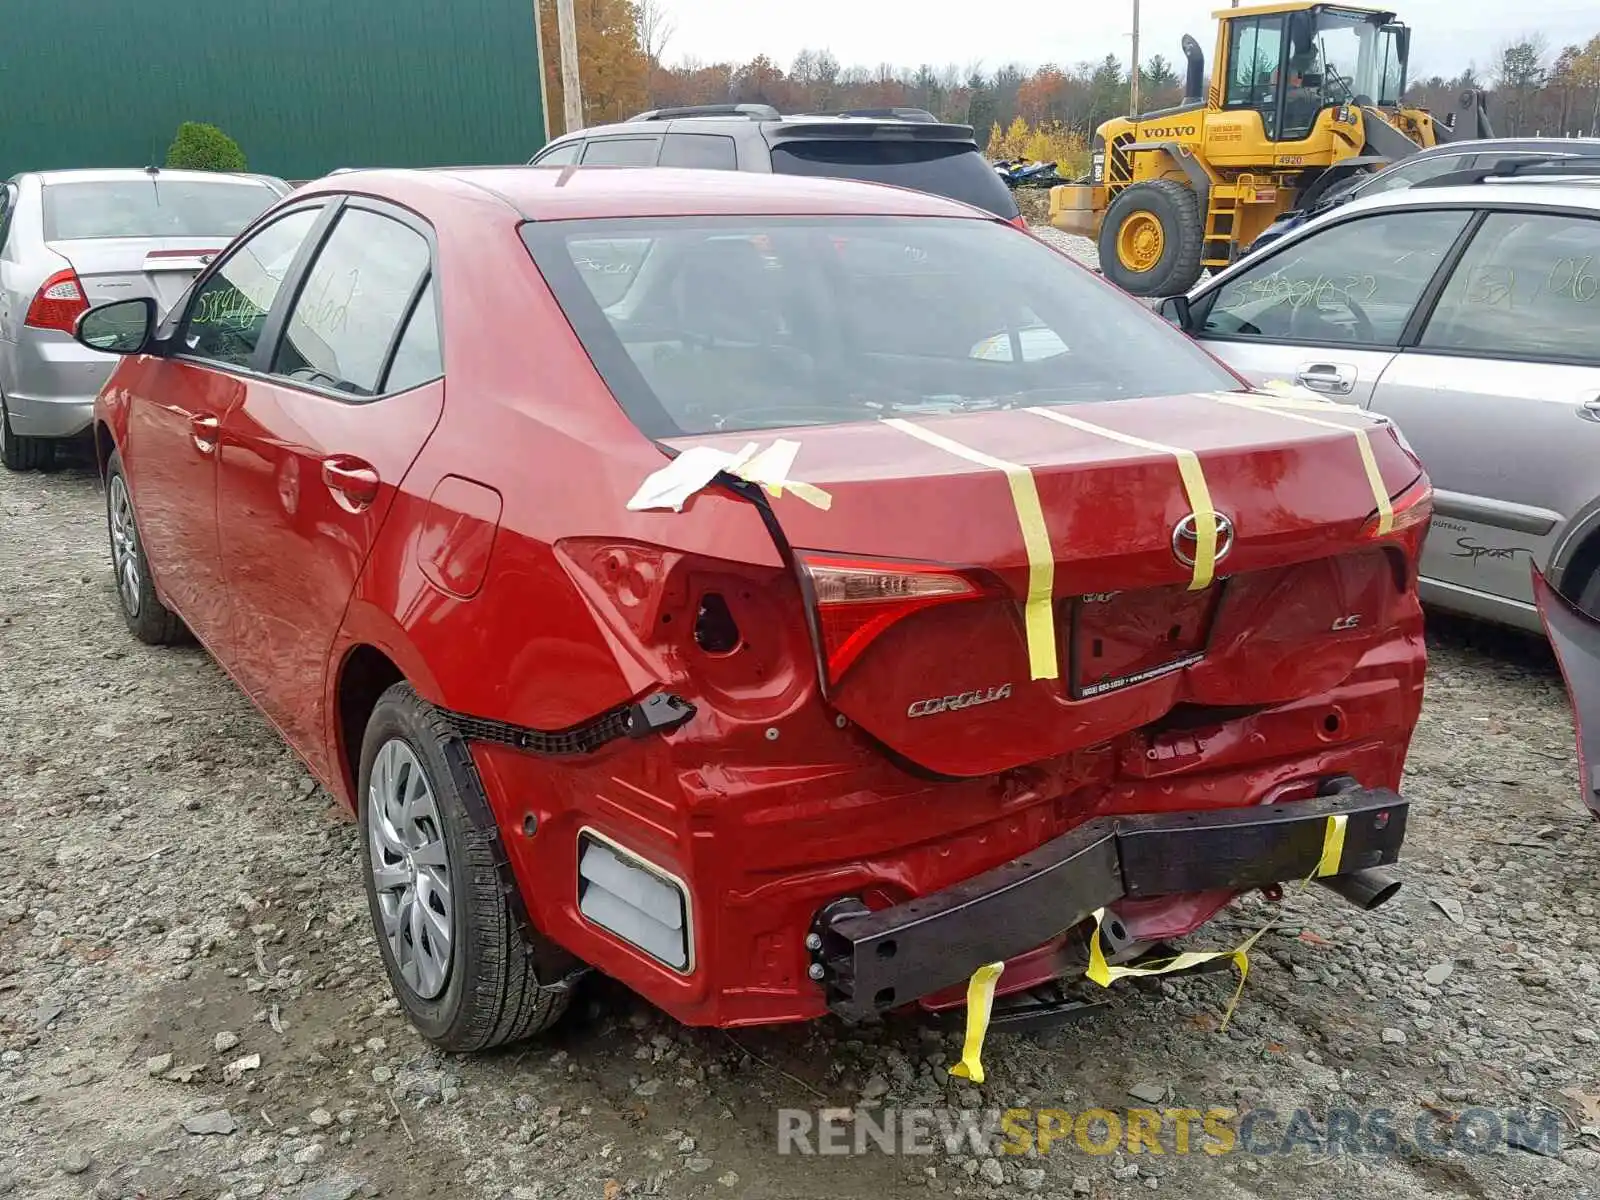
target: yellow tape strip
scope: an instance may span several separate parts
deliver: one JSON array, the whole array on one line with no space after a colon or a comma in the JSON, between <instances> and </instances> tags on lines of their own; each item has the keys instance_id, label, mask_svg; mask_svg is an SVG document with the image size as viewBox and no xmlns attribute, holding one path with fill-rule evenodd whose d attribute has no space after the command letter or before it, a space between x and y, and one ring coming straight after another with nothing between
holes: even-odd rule
<instances>
[{"instance_id":1,"label":"yellow tape strip","mask_svg":"<svg viewBox=\"0 0 1600 1200\"><path fill-rule=\"evenodd\" d=\"M1366 411L1350 405L1323 404L1284 397L1276 397L1233 395L1219 393L1214 397L1219 401L1236 407L1273 412L1279 416L1352 434L1356 440L1367 479L1375 501L1379 519L1378 536L1389 534L1393 524L1392 504L1377 464L1366 429L1310 416L1304 410L1337 411L1341 409L1366 416Z\"/></svg>"},{"instance_id":2,"label":"yellow tape strip","mask_svg":"<svg viewBox=\"0 0 1600 1200\"><path fill-rule=\"evenodd\" d=\"M1107 963L1101 945L1100 931L1106 910L1102 907L1093 914L1095 926L1090 936L1088 979L1107 989L1114 981L1124 978L1157 976L1188 969L1223 958L1231 959L1239 972L1238 984L1225 1012L1219 1029L1226 1030L1242 994L1249 970L1249 953L1259 939L1276 925L1276 920L1267 923L1232 950L1204 952L1186 952L1156 964L1139 967L1113 966ZM1327 817L1322 848L1317 865L1301 885L1301 891L1315 878L1339 874L1342 860L1347 822L1347 815L1339 814Z\"/></svg>"},{"instance_id":3,"label":"yellow tape strip","mask_svg":"<svg viewBox=\"0 0 1600 1200\"><path fill-rule=\"evenodd\" d=\"M829 493L813 485L790 478L789 474L800 448L800 443L784 439L777 439L768 447L745 457L743 452L726 469L740 478L763 487L773 498L781 498L785 489L798 498L824 511L831 508L832 498ZM752 443L746 446L747 451L756 444Z\"/></svg>"},{"instance_id":4,"label":"yellow tape strip","mask_svg":"<svg viewBox=\"0 0 1600 1200\"><path fill-rule=\"evenodd\" d=\"M1052 599L1055 561L1034 477L1029 468L994 457L902 419L889 418L882 423L965 460L1003 472L1007 478L1029 563L1029 583L1024 613L1031 679L1058 679L1059 670Z\"/></svg>"},{"instance_id":5,"label":"yellow tape strip","mask_svg":"<svg viewBox=\"0 0 1600 1200\"><path fill-rule=\"evenodd\" d=\"M996 983L1004 969L1004 962L996 962L979 967L969 981L967 996L967 1024L961 1061L949 1069L950 1075L981 1084L985 1078L981 1054L991 1014Z\"/></svg>"},{"instance_id":6,"label":"yellow tape strip","mask_svg":"<svg viewBox=\"0 0 1600 1200\"><path fill-rule=\"evenodd\" d=\"M1144 439L1083 420L1052 408L1030 407L1026 411L1073 428L1141 449L1173 456L1176 460L1189 505L1195 518L1196 548L1190 590L1204 590L1213 582L1217 539L1216 515L1198 456L1192 451Z\"/></svg>"}]
</instances>

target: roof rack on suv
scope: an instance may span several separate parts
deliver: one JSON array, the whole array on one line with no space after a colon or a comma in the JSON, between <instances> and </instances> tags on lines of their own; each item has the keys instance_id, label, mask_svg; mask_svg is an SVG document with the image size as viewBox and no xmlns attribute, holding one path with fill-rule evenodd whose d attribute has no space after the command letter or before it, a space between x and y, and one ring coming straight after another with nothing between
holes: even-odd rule
<instances>
[{"instance_id":1,"label":"roof rack on suv","mask_svg":"<svg viewBox=\"0 0 1600 1200\"><path fill-rule=\"evenodd\" d=\"M909 107L889 107L885 108L867 108L819 112L811 115L889 119L895 119L927 123L935 123L939 120L933 113L925 109Z\"/></svg>"},{"instance_id":2,"label":"roof rack on suv","mask_svg":"<svg viewBox=\"0 0 1600 1200\"><path fill-rule=\"evenodd\" d=\"M1439 187L1480 183L1495 179L1520 181L1543 178L1600 177L1600 156L1556 153L1532 158L1522 157L1503 159L1491 165L1450 172L1417 182L1413 187Z\"/></svg>"},{"instance_id":3,"label":"roof rack on suv","mask_svg":"<svg viewBox=\"0 0 1600 1200\"><path fill-rule=\"evenodd\" d=\"M629 118L629 122L668 120L683 117L709 116L746 117L753 120L781 120L781 114L771 105L755 103L719 104L677 106L645 111Z\"/></svg>"}]
</instances>

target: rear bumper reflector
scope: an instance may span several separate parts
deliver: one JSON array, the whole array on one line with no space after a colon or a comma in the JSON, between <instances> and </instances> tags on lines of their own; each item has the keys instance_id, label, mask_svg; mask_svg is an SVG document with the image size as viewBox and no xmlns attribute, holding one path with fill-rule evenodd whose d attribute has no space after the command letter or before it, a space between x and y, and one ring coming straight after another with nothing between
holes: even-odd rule
<instances>
[{"instance_id":1,"label":"rear bumper reflector","mask_svg":"<svg viewBox=\"0 0 1600 1200\"><path fill-rule=\"evenodd\" d=\"M1350 788L1332 796L1238 809L1097 818L1025 855L950 888L886 909L871 912L856 902L838 901L817 917L814 960L820 967L829 1008L846 1019L861 1019L910 1002L967 979L981 965L1021 956L1090 918L1095 911L1119 900L1227 889L1243 890L1310 878L1321 862L1329 816L1345 816L1344 842L1335 873L1342 875L1396 862L1404 838L1408 803L1387 789Z\"/></svg>"},{"instance_id":2,"label":"rear bumper reflector","mask_svg":"<svg viewBox=\"0 0 1600 1200\"><path fill-rule=\"evenodd\" d=\"M578 897L580 915L682 974L691 970L690 901L682 882L631 854L587 828L579 833Z\"/></svg>"}]
</instances>

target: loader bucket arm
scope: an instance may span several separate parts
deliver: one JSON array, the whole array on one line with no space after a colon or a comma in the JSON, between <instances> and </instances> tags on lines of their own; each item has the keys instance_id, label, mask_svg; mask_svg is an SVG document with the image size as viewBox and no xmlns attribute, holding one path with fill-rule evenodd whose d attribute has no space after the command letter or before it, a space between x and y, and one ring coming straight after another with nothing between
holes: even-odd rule
<instances>
[{"instance_id":1,"label":"loader bucket arm","mask_svg":"<svg viewBox=\"0 0 1600 1200\"><path fill-rule=\"evenodd\" d=\"M1533 581L1535 601L1562 674L1572 709L1577 741L1580 783L1583 800L1596 817L1600 819L1600 780L1595 773L1600 767L1600 620L1583 612L1553 588L1538 569L1533 568Z\"/></svg>"}]
</instances>

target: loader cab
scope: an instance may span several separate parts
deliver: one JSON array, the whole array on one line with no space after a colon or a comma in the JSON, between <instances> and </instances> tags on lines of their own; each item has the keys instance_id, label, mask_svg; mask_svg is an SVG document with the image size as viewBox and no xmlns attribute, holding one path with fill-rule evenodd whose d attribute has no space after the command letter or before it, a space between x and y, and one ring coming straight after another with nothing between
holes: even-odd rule
<instances>
[{"instance_id":1,"label":"loader cab","mask_svg":"<svg viewBox=\"0 0 1600 1200\"><path fill-rule=\"evenodd\" d=\"M1217 77L1221 82L1220 108L1226 111L1252 110L1260 115L1263 138L1272 142L1299 142L1311 137L1321 113L1328 109L1370 105L1391 110L1398 107L1405 83L1410 29L1394 21L1394 13L1332 5L1317 4L1231 9L1218 13Z\"/></svg>"}]
</instances>

